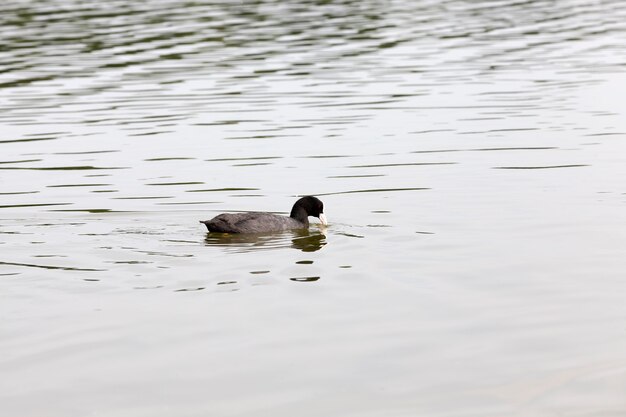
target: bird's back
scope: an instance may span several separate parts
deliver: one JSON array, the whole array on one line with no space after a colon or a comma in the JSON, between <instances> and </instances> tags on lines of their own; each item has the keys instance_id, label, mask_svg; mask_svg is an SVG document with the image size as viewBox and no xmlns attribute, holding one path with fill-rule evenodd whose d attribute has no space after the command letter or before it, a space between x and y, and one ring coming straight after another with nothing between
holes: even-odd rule
<instances>
[{"instance_id":1,"label":"bird's back","mask_svg":"<svg viewBox=\"0 0 626 417\"><path fill-rule=\"evenodd\" d=\"M306 225L290 217L268 213L254 212L249 212L245 213L237 213L221 214L208 221L202 221L206 226L209 232L232 233L259 233L272 232L291 229L305 228Z\"/></svg>"}]
</instances>

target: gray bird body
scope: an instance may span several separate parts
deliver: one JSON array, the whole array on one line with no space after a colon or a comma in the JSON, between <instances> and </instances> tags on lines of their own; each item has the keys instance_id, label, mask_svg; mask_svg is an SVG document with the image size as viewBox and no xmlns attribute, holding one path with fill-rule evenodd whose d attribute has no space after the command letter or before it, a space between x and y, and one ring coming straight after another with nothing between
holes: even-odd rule
<instances>
[{"instance_id":1,"label":"gray bird body","mask_svg":"<svg viewBox=\"0 0 626 417\"><path fill-rule=\"evenodd\" d=\"M262 212L229 213L221 214L209 220L201 221L207 228L209 232L228 233L266 233L277 232L286 230L305 229L309 227L308 216L318 217L323 225L327 225L326 218L323 212L323 203L315 197L307 196L297 200L292 209L289 217L270 213Z\"/></svg>"},{"instance_id":2,"label":"gray bird body","mask_svg":"<svg viewBox=\"0 0 626 417\"><path fill-rule=\"evenodd\" d=\"M275 232L287 230L308 228L309 222L303 223L290 217L268 213L258 212L249 212L245 213L233 213L221 214L210 220L202 221L210 232L231 233L258 233Z\"/></svg>"}]
</instances>

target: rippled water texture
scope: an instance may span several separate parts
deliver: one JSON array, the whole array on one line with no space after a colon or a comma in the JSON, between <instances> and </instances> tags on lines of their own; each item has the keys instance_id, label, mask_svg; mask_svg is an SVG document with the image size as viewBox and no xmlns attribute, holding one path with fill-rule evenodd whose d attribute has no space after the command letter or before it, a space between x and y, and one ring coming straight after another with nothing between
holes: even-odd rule
<instances>
[{"instance_id":1,"label":"rippled water texture","mask_svg":"<svg viewBox=\"0 0 626 417\"><path fill-rule=\"evenodd\" d=\"M625 141L626 136L626 3L618 0L472 1L245 1L241 2L5 0L0 8L0 415L14 417L153 416L429 416L620 417L626 414L626 231ZM324 201L330 227L260 236L212 235L198 222L225 211L268 211L287 214L298 195L315 194Z\"/></svg>"}]
</instances>

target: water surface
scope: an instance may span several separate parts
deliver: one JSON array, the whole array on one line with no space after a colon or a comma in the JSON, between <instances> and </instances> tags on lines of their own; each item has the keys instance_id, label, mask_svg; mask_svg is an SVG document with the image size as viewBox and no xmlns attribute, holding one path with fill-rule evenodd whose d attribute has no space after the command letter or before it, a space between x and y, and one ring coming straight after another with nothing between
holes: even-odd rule
<instances>
[{"instance_id":1,"label":"water surface","mask_svg":"<svg viewBox=\"0 0 626 417\"><path fill-rule=\"evenodd\" d=\"M294 416L622 416L626 410L625 258L626 191L624 187L626 54L626 8L621 1L297 1L235 2L8 0L0 12L0 150L0 414L14 416ZM309 231L253 236L209 235L198 222L222 212L259 210L287 214L298 195L315 194L324 201L330 227L314 224Z\"/></svg>"}]
</instances>

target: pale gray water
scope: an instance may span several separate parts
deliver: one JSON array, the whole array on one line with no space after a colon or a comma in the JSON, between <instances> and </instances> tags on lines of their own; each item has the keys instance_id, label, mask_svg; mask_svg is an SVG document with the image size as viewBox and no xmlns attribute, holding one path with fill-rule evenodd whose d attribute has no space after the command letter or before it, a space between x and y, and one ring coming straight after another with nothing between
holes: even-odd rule
<instances>
[{"instance_id":1,"label":"pale gray water","mask_svg":"<svg viewBox=\"0 0 626 417\"><path fill-rule=\"evenodd\" d=\"M626 412L626 170L626 3L619 1L260 1L240 2L8 0L0 10L0 417L146 416L525 416L623 416ZM225 211L259 210L286 213L299 195L314 194L324 201L330 227L312 226L309 232L256 236L210 236L197 221Z\"/></svg>"}]
</instances>

